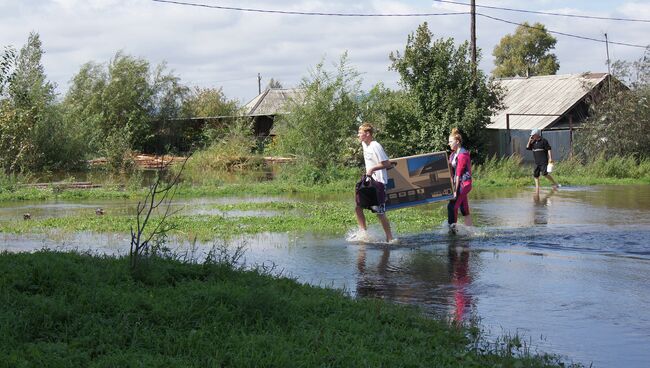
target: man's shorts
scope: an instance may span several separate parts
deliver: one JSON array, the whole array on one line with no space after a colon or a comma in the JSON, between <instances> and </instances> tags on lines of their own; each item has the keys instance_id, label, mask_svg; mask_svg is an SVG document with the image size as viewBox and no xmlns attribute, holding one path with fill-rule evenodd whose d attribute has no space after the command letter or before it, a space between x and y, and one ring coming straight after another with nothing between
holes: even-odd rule
<instances>
[{"instance_id":1,"label":"man's shorts","mask_svg":"<svg viewBox=\"0 0 650 368\"><path fill-rule=\"evenodd\" d=\"M544 176L548 175L547 168L547 163L543 163L545 164L537 165L536 166L533 174L535 178L539 178L540 174Z\"/></svg>"}]
</instances>

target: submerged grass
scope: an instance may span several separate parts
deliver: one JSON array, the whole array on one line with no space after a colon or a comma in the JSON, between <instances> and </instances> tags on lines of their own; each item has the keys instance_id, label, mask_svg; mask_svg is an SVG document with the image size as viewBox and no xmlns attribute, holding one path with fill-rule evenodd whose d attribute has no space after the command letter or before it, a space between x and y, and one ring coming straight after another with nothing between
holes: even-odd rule
<instances>
[{"instance_id":1,"label":"submerged grass","mask_svg":"<svg viewBox=\"0 0 650 368\"><path fill-rule=\"evenodd\" d=\"M174 228L168 234L205 241L217 238L228 238L236 235L269 232L279 232L333 234L342 235L356 226L353 203L349 203L328 201L319 203L311 202L279 202L245 203L212 206L224 214L208 215L176 215L168 218L167 224ZM56 229L71 232L87 231L128 233L135 219L131 216L73 216L30 220L26 221L20 220L0 222L0 232L17 233L36 233ZM442 207L433 205L428 207L401 209L387 213L396 233L408 233L428 230L440 223L446 217ZM274 216L228 216L230 211L274 211ZM378 223L376 216L368 212L368 224ZM156 221L160 217L153 217L152 221Z\"/></svg>"},{"instance_id":2,"label":"submerged grass","mask_svg":"<svg viewBox=\"0 0 650 368\"><path fill-rule=\"evenodd\" d=\"M339 291L299 284L291 279L274 277L256 270L247 271L235 269L229 264L190 264L155 258L148 263L147 272L136 278L128 269L128 259L42 251L31 254L0 254L0 302L4 306L0 312L0 367L114 367L119 366L248 367L524 367L564 366L555 358L548 356L517 356L497 350L484 352L468 348L470 342L468 330L425 317L416 309L392 304L376 299L351 299Z\"/></svg>"}]
</instances>

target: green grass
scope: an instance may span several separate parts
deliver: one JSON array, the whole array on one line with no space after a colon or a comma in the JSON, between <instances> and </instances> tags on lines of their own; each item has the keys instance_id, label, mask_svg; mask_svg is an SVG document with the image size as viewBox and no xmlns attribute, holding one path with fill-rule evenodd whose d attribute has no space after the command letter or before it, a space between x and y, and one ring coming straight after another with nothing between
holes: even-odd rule
<instances>
[{"instance_id":1,"label":"green grass","mask_svg":"<svg viewBox=\"0 0 650 368\"><path fill-rule=\"evenodd\" d=\"M255 174L238 176L232 173L208 172L203 174L208 180L193 184L191 180L181 183L176 196L183 198L202 197L303 194L308 195L317 195L351 193L359 170L354 168L339 169L331 168L324 173L325 183L314 183L314 169L299 166L279 171L279 180L259 181L259 175ZM552 175L563 185L590 185L607 184L614 185L637 184L650 184L650 159L638 160L631 157L615 157L606 159L601 157L584 164L575 159L558 162ZM133 180L127 180L128 185L108 184L102 188L88 190L49 188L40 190L21 186L19 182L27 177L7 176L0 180L0 201L43 200L77 200L143 198L146 191L136 185L143 181L136 176ZM532 172L533 164L523 164L517 156L503 159L489 159L481 165L475 165L473 169L474 187L525 187L533 184ZM549 182L542 179L543 186Z\"/></svg>"},{"instance_id":2,"label":"green grass","mask_svg":"<svg viewBox=\"0 0 650 368\"><path fill-rule=\"evenodd\" d=\"M560 366L557 359L548 356L515 358L510 350L481 353L470 348L469 331L423 316L418 310L373 299L351 299L339 291L303 285L286 278L272 277L258 271L237 270L226 264L190 264L155 258L146 263L146 269L136 277L129 271L127 259L42 251L31 254L0 254L0 299L0 367L348 367L531 367Z\"/></svg>"},{"instance_id":3,"label":"green grass","mask_svg":"<svg viewBox=\"0 0 650 368\"><path fill-rule=\"evenodd\" d=\"M217 185L196 185L180 184L177 191L177 197L184 198L207 197L205 196L219 197L223 196L262 195L311 194L310 195L351 192L354 187L355 179L342 180L326 184L305 184L283 181L254 181L254 180L235 183L224 183ZM82 200L105 199L136 199L143 198L146 193L146 188L121 187L108 185L102 188L86 189L63 189L53 188L39 189L26 187L18 185L14 185L10 187L0 188L0 202L7 201L40 200Z\"/></svg>"},{"instance_id":4,"label":"green grass","mask_svg":"<svg viewBox=\"0 0 650 368\"><path fill-rule=\"evenodd\" d=\"M631 157L615 157L607 159L600 157L584 164L575 159L556 162L554 171L551 175L562 185L603 185L650 184L650 159L641 160L639 161ZM478 187L522 187L535 184L532 176L534 164L522 164L519 157L515 156L507 159L489 159L482 165L476 165L473 171L474 185ZM548 180L541 178L541 185L551 185Z\"/></svg>"}]
</instances>

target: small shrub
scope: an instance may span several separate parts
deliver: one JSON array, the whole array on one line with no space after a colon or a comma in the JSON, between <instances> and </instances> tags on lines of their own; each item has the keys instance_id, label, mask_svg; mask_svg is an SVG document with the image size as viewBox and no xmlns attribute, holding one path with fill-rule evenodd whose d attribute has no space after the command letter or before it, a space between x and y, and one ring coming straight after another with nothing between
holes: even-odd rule
<instances>
[{"instance_id":1,"label":"small shrub","mask_svg":"<svg viewBox=\"0 0 650 368\"><path fill-rule=\"evenodd\" d=\"M488 158L482 165L476 165L473 169L473 176L483 180L488 180L501 178L514 179L530 176L526 170L525 165L522 165L522 158L517 155L513 155L505 158L498 158L495 156Z\"/></svg>"},{"instance_id":2,"label":"small shrub","mask_svg":"<svg viewBox=\"0 0 650 368\"><path fill-rule=\"evenodd\" d=\"M299 161L294 163L283 165L276 176L276 180L297 184L310 185L332 183L339 181L360 177L363 173L362 167L348 167L332 164L326 166L325 168L321 169L305 161Z\"/></svg>"},{"instance_id":3,"label":"small shrub","mask_svg":"<svg viewBox=\"0 0 650 368\"><path fill-rule=\"evenodd\" d=\"M187 162L183 175L183 180L199 184L208 184L219 183L223 181L223 176L235 172L239 174L244 172L257 171L262 169L264 162L262 157L252 153L256 146L256 141L253 136L249 120L238 120L224 132L222 137L215 140L210 146L203 150L196 152L191 159Z\"/></svg>"}]
</instances>

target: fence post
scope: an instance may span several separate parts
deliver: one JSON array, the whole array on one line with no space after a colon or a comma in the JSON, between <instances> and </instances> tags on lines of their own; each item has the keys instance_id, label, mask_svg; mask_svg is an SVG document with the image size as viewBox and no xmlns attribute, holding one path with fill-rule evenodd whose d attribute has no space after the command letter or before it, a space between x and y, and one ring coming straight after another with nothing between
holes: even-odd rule
<instances>
[{"instance_id":1,"label":"fence post","mask_svg":"<svg viewBox=\"0 0 650 368\"><path fill-rule=\"evenodd\" d=\"M569 136L570 142L569 158L572 159L573 157L573 138L572 115L569 115Z\"/></svg>"},{"instance_id":2,"label":"fence post","mask_svg":"<svg viewBox=\"0 0 650 368\"><path fill-rule=\"evenodd\" d=\"M507 136L506 155L508 156L512 155L513 149L512 151L511 142L510 122L510 114L506 113L506 124Z\"/></svg>"}]
</instances>

